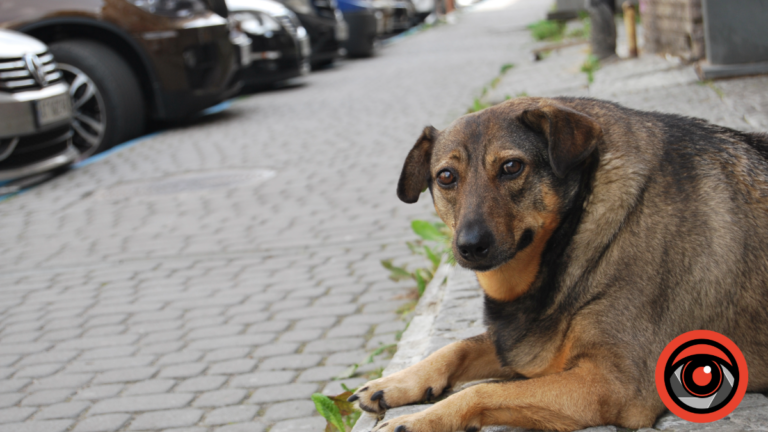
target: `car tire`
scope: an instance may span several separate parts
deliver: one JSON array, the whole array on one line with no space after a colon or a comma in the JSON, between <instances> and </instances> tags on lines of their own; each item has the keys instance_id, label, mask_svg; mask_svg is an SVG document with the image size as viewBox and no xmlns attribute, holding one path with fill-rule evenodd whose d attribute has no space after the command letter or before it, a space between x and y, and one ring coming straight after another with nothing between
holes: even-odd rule
<instances>
[{"instance_id":1,"label":"car tire","mask_svg":"<svg viewBox=\"0 0 768 432\"><path fill-rule=\"evenodd\" d=\"M74 39L61 41L50 44L50 49L66 80L71 86L70 90L73 100L75 114L73 119L74 143L84 158L105 150L139 135L143 132L146 120L145 103L139 82L127 62L117 53L105 45L90 40Z\"/></svg>"}]
</instances>

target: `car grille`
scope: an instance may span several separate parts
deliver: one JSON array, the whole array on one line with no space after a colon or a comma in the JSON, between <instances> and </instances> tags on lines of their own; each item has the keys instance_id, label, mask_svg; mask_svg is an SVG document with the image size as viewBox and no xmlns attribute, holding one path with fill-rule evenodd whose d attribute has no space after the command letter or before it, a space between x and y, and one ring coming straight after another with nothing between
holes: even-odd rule
<instances>
[{"instance_id":1,"label":"car grille","mask_svg":"<svg viewBox=\"0 0 768 432\"><path fill-rule=\"evenodd\" d=\"M34 77L28 68L24 58L20 58L0 59L0 89L11 92L27 91L39 89L43 87ZM46 85L56 83L62 80L62 74L59 70L51 53L46 52L37 56L42 64L42 70L47 80Z\"/></svg>"},{"instance_id":2,"label":"car grille","mask_svg":"<svg viewBox=\"0 0 768 432\"><path fill-rule=\"evenodd\" d=\"M289 16L285 15L281 15L276 17L284 28L288 31L291 35L296 36L297 32L296 30L296 26Z\"/></svg>"}]
</instances>

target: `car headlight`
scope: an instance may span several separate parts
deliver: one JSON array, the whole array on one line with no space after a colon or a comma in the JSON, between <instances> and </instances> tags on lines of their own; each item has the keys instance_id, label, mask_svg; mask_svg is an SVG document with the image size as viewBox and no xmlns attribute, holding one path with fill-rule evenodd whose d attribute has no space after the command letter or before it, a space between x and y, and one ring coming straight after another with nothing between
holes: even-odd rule
<instances>
[{"instance_id":1,"label":"car headlight","mask_svg":"<svg viewBox=\"0 0 768 432\"><path fill-rule=\"evenodd\" d=\"M280 30L281 28L280 24L273 18L265 14L254 12L238 12L230 15L240 30L246 33L254 35L264 35L271 36L272 33Z\"/></svg>"},{"instance_id":2,"label":"car headlight","mask_svg":"<svg viewBox=\"0 0 768 432\"><path fill-rule=\"evenodd\" d=\"M295 12L304 14L308 14L312 13L313 9L310 0L284 0L284 4L295 11Z\"/></svg>"},{"instance_id":3,"label":"car headlight","mask_svg":"<svg viewBox=\"0 0 768 432\"><path fill-rule=\"evenodd\" d=\"M132 4L150 13L163 16L177 18L184 18L193 16L201 13L207 10L206 5L203 0L127 0Z\"/></svg>"}]
</instances>

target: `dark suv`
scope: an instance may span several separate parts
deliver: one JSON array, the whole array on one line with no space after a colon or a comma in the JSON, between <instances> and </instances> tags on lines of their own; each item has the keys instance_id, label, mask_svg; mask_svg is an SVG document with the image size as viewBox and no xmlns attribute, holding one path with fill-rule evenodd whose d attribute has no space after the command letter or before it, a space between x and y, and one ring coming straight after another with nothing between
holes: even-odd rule
<instances>
[{"instance_id":1,"label":"dark suv","mask_svg":"<svg viewBox=\"0 0 768 432\"><path fill-rule=\"evenodd\" d=\"M74 107L74 143L85 157L141 134L148 119L167 121L180 119L223 100L239 90L239 83L234 79L238 66L237 48L230 42L230 27L227 20L211 10L215 2L196 0L26 0L4 3L0 11L0 27L13 29L29 34L48 44L66 80L70 84Z\"/></svg>"}]
</instances>

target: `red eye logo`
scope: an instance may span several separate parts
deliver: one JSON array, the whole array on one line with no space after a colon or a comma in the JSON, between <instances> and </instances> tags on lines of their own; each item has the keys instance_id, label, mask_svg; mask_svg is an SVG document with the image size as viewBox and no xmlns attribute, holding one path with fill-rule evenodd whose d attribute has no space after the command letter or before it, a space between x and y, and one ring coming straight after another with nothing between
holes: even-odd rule
<instances>
[{"instance_id":1,"label":"red eye logo","mask_svg":"<svg viewBox=\"0 0 768 432\"><path fill-rule=\"evenodd\" d=\"M698 330L686 333L674 339L663 351L657 363L655 377L657 389L662 400L669 410L681 418L692 422L703 423L716 421L728 415L739 405L746 391L748 375L746 362L740 350L730 339L718 333L705 330Z\"/></svg>"}]
</instances>

